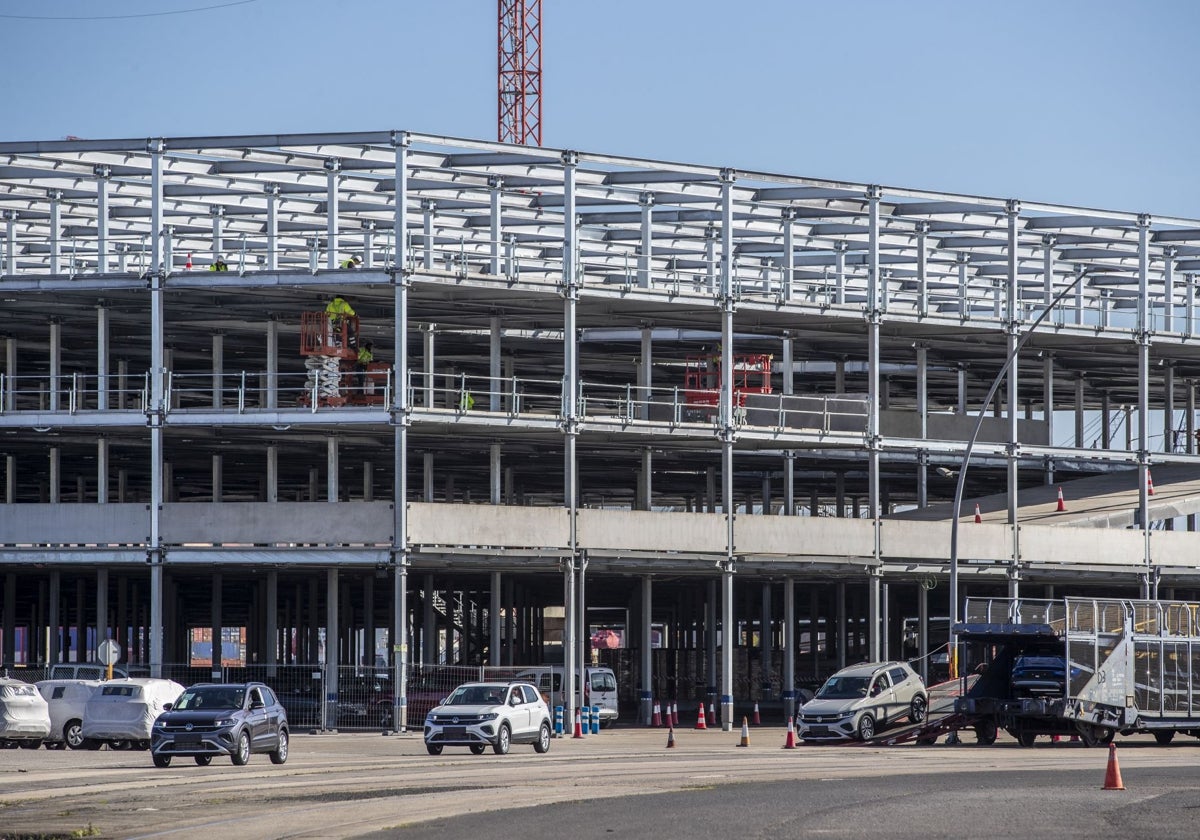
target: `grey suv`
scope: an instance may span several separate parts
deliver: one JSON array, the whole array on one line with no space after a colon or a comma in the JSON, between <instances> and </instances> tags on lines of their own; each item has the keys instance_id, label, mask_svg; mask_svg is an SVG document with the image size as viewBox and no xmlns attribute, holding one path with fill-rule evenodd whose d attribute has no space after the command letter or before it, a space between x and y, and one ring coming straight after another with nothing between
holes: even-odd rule
<instances>
[{"instance_id":1,"label":"grey suv","mask_svg":"<svg viewBox=\"0 0 1200 840\"><path fill-rule=\"evenodd\" d=\"M903 719L915 724L923 722L926 716L928 700L926 689L920 678L906 662L883 662L859 664L842 669L829 678L809 701L798 712L797 736L806 741L858 739L869 742L878 731Z\"/></svg>"},{"instance_id":2,"label":"grey suv","mask_svg":"<svg viewBox=\"0 0 1200 840\"><path fill-rule=\"evenodd\" d=\"M156 719L151 736L152 756L155 767L168 767L175 756L192 756L198 765L208 765L214 756L228 755L234 765L246 765L252 753L268 753L273 764L282 764L288 759L289 727L285 710L269 687L261 683L252 682L241 684L199 684L186 689L169 709Z\"/></svg>"}]
</instances>

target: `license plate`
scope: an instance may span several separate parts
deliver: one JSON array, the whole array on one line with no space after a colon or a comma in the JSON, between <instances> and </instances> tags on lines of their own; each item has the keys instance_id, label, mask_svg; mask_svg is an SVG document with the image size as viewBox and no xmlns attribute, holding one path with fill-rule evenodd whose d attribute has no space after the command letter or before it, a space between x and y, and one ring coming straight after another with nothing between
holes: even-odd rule
<instances>
[{"instance_id":1,"label":"license plate","mask_svg":"<svg viewBox=\"0 0 1200 840\"><path fill-rule=\"evenodd\" d=\"M199 744L201 739L198 735L179 735L174 739L177 746L194 746Z\"/></svg>"},{"instance_id":2,"label":"license plate","mask_svg":"<svg viewBox=\"0 0 1200 840\"><path fill-rule=\"evenodd\" d=\"M462 739L466 737L466 727L462 726L453 726L449 727L444 727L443 734L446 739Z\"/></svg>"},{"instance_id":3,"label":"license plate","mask_svg":"<svg viewBox=\"0 0 1200 840\"><path fill-rule=\"evenodd\" d=\"M809 729L809 733L813 735L823 736L829 734L829 728L826 726L811 726Z\"/></svg>"}]
</instances>

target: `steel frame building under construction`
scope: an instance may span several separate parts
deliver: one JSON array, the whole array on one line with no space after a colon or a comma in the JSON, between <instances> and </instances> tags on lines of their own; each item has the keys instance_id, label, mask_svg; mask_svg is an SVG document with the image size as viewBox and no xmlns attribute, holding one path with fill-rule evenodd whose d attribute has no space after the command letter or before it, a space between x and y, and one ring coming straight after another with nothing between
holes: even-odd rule
<instances>
[{"instance_id":1,"label":"steel frame building under construction","mask_svg":"<svg viewBox=\"0 0 1200 840\"><path fill-rule=\"evenodd\" d=\"M329 699L336 698L338 663L374 663L375 638L384 636L401 706L409 663L511 664L540 661L548 641L546 608L563 608L562 656L572 675L590 658L588 629L619 616L644 712L658 687L651 647L695 651L700 694L718 694L726 727L735 703L771 689L790 706L800 670L813 676L850 658L899 656L902 619L945 615L951 566L973 595L1045 596L1075 591L1195 597L1197 574L1195 412L1200 221L385 131L360 133L0 143L0 293L4 338L0 423L7 505L0 505L3 663L88 660L97 638L114 637L153 672L186 660L191 629L245 627L249 660L268 667L325 661ZM384 369L367 384L344 375L345 405L317 394L299 351L303 313L322 312L335 294L349 300ZM950 499L981 409L955 561L950 563ZM763 687L735 683L735 657L749 651ZM982 400L1011 354L1016 359L991 407Z\"/></svg>"}]
</instances>

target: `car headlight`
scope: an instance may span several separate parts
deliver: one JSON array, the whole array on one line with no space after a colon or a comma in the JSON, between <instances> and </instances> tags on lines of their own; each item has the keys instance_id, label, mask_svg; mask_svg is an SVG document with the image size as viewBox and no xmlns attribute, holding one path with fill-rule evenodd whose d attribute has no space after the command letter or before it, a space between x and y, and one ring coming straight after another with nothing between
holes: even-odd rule
<instances>
[{"instance_id":1,"label":"car headlight","mask_svg":"<svg viewBox=\"0 0 1200 840\"><path fill-rule=\"evenodd\" d=\"M225 719L217 720L214 725L218 727L225 727L234 725L237 721L233 718L227 718Z\"/></svg>"},{"instance_id":2,"label":"car headlight","mask_svg":"<svg viewBox=\"0 0 1200 840\"><path fill-rule=\"evenodd\" d=\"M166 726L166 722L163 717L160 717L155 720L153 724L154 728L163 728Z\"/></svg>"},{"instance_id":3,"label":"car headlight","mask_svg":"<svg viewBox=\"0 0 1200 840\"><path fill-rule=\"evenodd\" d=\"M498 713L486 713L480 715L480 721L489 721L497 719L499 717Z\"/></svg>"}]
</instances>

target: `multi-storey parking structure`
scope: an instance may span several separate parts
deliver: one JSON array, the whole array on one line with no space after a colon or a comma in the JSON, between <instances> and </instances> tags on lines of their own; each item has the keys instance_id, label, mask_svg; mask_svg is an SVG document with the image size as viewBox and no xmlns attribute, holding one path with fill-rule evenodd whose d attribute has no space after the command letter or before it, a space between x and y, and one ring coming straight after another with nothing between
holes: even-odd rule
<instances>
[{"instance_id":1,"label":"multi-storey parking structure","mask_svg":"<svg viewBox=\"0 0 1200 840\"><path fill-rule=\"evenodd\" d=\"M976 593L1101 586L1110 591L1189 587L1196 568L1193 527L1198 221L383 131L365 133L0 143L0 296L5 336L0 422L8 504L0 508L4 663L85 659L95 639L113 635L154 672L187 660L190 629L246 627L248 660L269 668L325 660L335 696L337 663L372 663L380 628L398 676L410 662L527 663L543 656L546 606L564 608L563 657L572 673L587 655L587 628L607 615L626 621L642 701L656 688L651 631L664 624L663 646L697 651L691 677L732 711L736 652L755 648L762 681L791 701L796 670L898 653L903 618L944 614L951 571ZM347 403L329 401L306 376L300 324L339 293L351 303L383 369L367 386L343 376ZM1011 355L1016 359L976 440L955 561L950 563L950 499L984 395ZM1055 487L1067 480L1069 502L1058 511Z\"/></svg>"}]
</instances>

